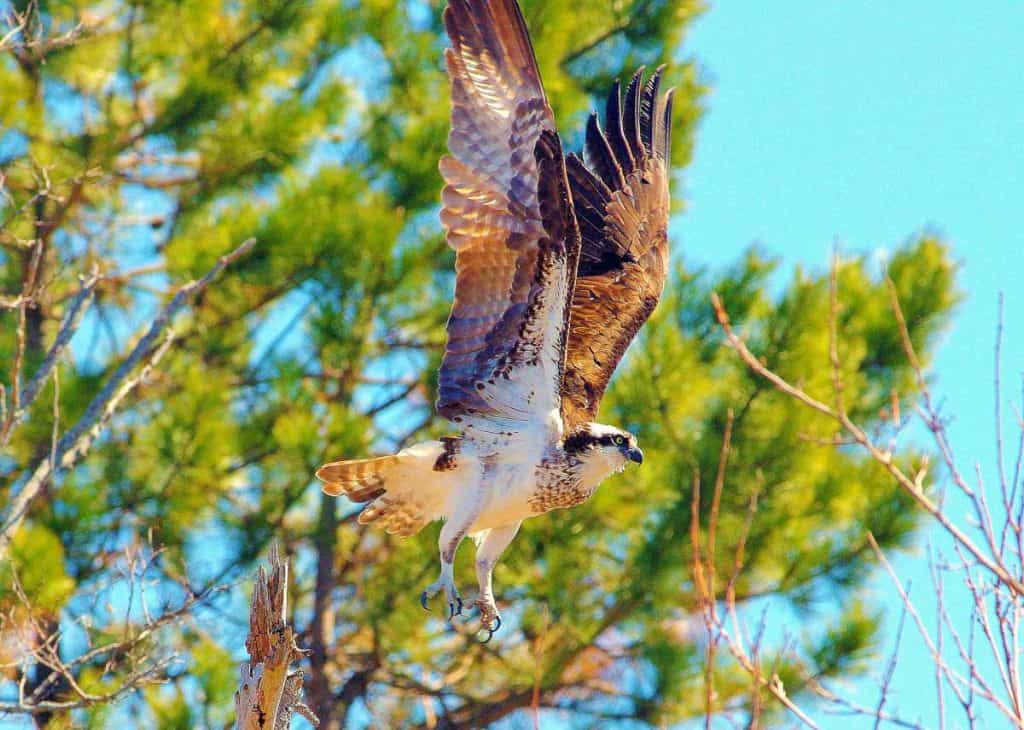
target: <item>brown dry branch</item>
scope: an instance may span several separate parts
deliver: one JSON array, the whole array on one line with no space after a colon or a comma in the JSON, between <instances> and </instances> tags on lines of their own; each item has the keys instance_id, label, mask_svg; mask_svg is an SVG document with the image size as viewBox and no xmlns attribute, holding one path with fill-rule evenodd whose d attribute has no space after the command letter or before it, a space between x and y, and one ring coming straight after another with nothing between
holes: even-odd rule
<instances>
[{"instance_id":1,"label":"brown dry branch","mask_svg":"<svg viewBox=\"0 0 1024 730\"><path fill-rule=\"evenodd\" d=\"M895 463L890 446L882 446L880 436L870 435L850 417L844 402L839 349L837 263L834 258L830 283L829 360L833 393L831 405L786 380L752 353L734 329L720 297L712 295L714 311L728 343L750 369L789 398L834 420L840 432L824 446L856 445L893 477L895 481L929 516L950 541L955 560L937 562L930 548L929 561L936 603L936 625L930 630L899 576L870 533L865 537L901 597L904 618L909 617L933 661L940 727L946 725L946 692L956 699L970 728L982 721L981 705L986 705L1014 727L1024 728L1024 693L1019 660L1024 650L1019 632L1024 619L1024 526L1024 492L1021 480L1024 461L1024 420L1017 411L1017 454L1011 471L1006 468L1003 427L1000 356L1003 332L1003 301L999 299L995 346L994 386L995 447L998 500L990 500L980 464L970 479L961 471L950 439L918 357L893 282L887 279L889 300L906 360L913 372L918 402L914 410L929 432L955 491L971 514L965 518L956 518L950 499L935 500L924 490L928 463L911 473ZM831 691L814 677L806 677L806 686L834 710L907 727L918 726L885 711L904 622L902 617L895 648L882 678L878 703L873 707L861 706ZM713 593L704 599L706 625L727 641L731 638L715 623L715 612L706 608L714 599ZM892 411L896 437L909 419L899 417L899 398L894 393ZM706 591L707 581L700 576L708 571L695 556L695 584ZM949 606L969 605L969 621L951 615ZM957 602L949 601L950 588L959 590ZM740 636L740 626L734 622L732 637ZM727 587L726 605L735 610Z\"/></svg>"},{"instance_id":2,"label":"brown dry branch","mask_svg":"<svg viewBox=\"0 0 1024 730\"><path fill-rule=\"evenodd\" d=\"M320 722L302 700L303 673L299 670L291 671L291 665L307 654L296 646L292 628L286 622L288 573L288 563L281 558L276 546L272 546L268 557L270 574L260 566L254 587L250 610L250 629L246 644L250 659L240 665L241 683L235 695L236 727L240 730L286 730L290 726L292 716L297 712L316 727Z\"/></svg>"},{"instance_id":3,"label":"brown dry branch","mask_svg":"<svg viewBox=\"0 0 1024 730\"><path fill-rule=\"evenodd\" d=\"M22 296L19 295L15 297L4 297L0 296L0 309L16 309L20 308L24 300Z\"/></svg>"},{"instance_id":4,"label":"brown dry branch","mask_svg":"<svg viewBox=\"0 0 1024 730\"><path fill-rule=\"evenodd\" d=\"M173 332L167 333L162 342L158 341L177 313L195 296L206 289L225 268L247 253L255 244L255 239L249 239L221 258L202 278L183 285L150 324L147 330L89 405L80 419L60 440L54 450L53 458L42 459L34 469L25 471L15 488L13 497L0 518L0 562L6 558L12 540L32 504L56 469L67 469L73 466L86 454L124 400L140 382L144 381L166 352L173 339ZM138 367L138 371L133 377L128 377Z\"/></svg>"}]
</instances>

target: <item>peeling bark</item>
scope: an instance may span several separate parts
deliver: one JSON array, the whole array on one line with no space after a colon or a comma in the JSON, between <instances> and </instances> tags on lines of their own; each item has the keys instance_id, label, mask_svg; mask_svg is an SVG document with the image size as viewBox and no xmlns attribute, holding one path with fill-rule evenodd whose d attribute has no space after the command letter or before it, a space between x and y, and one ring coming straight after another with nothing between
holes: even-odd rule
<instances>
[{"instance_id":1,"label":"peeling bark","mask_svg":"<svg viewBox=\"0 0 1024 730\"><path fill-rule=\"evenodd\" d=\"M296 646L292 629L286 622L288 567L275 546L271 548L269 558L270 574L260 567L255 584L250 609L250 631L245 644L251 660L240 665L241 681L235 696L236 714L236 729L241 730L287 730L295 713L302 715L315 727L320 723L301 698L304 675L300 670L290 671L291 665L306 654Z\"/></svg>"}]
</instances>

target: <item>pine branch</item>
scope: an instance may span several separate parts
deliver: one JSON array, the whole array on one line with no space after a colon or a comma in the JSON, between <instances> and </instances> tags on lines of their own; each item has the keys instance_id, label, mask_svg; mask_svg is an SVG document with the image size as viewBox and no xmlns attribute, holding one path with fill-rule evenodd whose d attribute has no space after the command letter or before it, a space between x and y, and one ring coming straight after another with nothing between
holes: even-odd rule
<instances>
[{"instance_id":1,"label":"pine branch","mask_svg":"<svg viewBox=\"0 0 1024 730\"><path fill-rule=\"evenodd\" d=\"M91 303L94 290L100 279L98 274L92 273L88 278L84 279L78 292L73 300L54 341L43 362L29 383L23 388L17 401L17 405L7 417L0 421L0 448L7 446L14 429L25 412L30 407L75 333Z\"/></svg>"},{"instance_id":2,"label":"pine branch","mask_svg":"<svg viewBox=\"0 0 1024 730\"><path fill-rule=\"evenodd\" d=\"M227 255L223 256L205 276L183 285L150 325L148 330L89 405L83 415L71 430L62 437L50 456L42 460L30 474L26 469L20 484L0 520L0 562L6 558L12 539L19 528L30 506L56 471L74 466L89 450L123 401L160 361L173 340L173 332L169 333L160 344L155 344L176 314L196 295L205 290L224 269L251 250L256 240L249 239ZM133 378L128 375L141 364L141 369Z\"/></svg>"}]
</instances>

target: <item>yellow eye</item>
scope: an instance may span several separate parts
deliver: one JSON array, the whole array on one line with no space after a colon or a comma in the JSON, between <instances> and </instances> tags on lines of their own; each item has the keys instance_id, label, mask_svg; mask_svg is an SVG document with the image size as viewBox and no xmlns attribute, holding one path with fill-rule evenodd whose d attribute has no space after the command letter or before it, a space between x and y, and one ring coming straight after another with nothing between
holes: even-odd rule
<instances>
[{"instance_id":1,"label":"yellow eye","mask_svg":"<svg viewBox=\"0 0 1024 730\"><path fill-rule=\"evenodd\" d=\"M625 444L625 438L621 436L615 436L613 439L614 444L618 446L621 446Z\"/></svg>"}]
</instances>

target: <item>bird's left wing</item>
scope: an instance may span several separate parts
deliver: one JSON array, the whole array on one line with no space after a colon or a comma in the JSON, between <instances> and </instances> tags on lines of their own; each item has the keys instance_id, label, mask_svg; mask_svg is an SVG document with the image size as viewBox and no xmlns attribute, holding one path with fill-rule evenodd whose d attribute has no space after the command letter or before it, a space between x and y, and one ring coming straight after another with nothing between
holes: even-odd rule
<instances>
[{"instance_id":1,"label":"bird's left wing","mask_svg":"<svg viewBox=\"0 0 1024 730\"><path fill-rule=\"evenodd\" d=\"M623 101L617 82L608 99L605 130L599 125L596 113L589 118L585 142L585 162L573 154L567 158L567 167L582 244L573 298L562 391L562 416L567 431L595 419L601 399L615 369L635 335L654 310L666 280L669 254L667 236L669 209L670 136L672 92L659 96L661 68L644 84L642 68L632 78Z\"/></svg>"},{"instance_id":2,"label":"bird's left wing","mask_svg":"<svg viewBox=\"0 0 1024 730\"><path fill-rule=\"evenodd\" d=\"M569 301L579 248L579 236L572 211L561 148L525 25L515 0L450 0L443 19L452 44L446 53L452 104L449 155L441 160L440 169L445 181L441 216L449 244L456 252L456 295L447 326L448 342L439 375L438 413L456 422L484 426L490 420L537 421L560 406L559 394Z\"/></svg>"}]
</instances>

